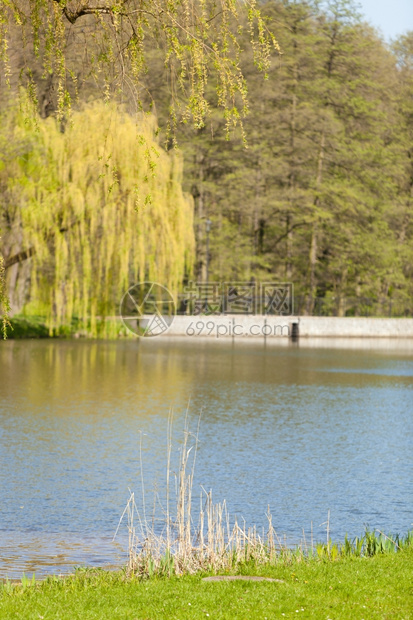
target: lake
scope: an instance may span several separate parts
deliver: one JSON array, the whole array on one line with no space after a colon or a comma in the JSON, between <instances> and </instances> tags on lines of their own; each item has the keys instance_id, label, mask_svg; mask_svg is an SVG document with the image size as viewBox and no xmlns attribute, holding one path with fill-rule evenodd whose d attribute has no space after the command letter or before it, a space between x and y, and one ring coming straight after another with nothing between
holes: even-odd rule
<instances>
[{"instance_id":1,"label":"lake","mask_svg":"<svg viewBox=\"0 0 413 620\"><path fill-rule=\"evenodd\" d=\"M302 341L298 344L279 339L275 344L160 338L140 341L33 340L0 342L0 576L18 577L35 572L36 576L71 571L75 565L108 566L124 564L126 527L122 526L115 542L111 542L131 489L142 499L141 460L147 515L152 514L156 489L161 503L165 490L168 416L173 409L172 478L175 471L185 418L194 433L200 420L194 494L211 489L216 501L226 500L230 515L265 528L268 505L278 534L293 544L312 531L315 540L325 540L328 511L333 541L364 534L365 527L404 535L413 525L413 342L392 340Z\"/></svg>"}]
</instances>

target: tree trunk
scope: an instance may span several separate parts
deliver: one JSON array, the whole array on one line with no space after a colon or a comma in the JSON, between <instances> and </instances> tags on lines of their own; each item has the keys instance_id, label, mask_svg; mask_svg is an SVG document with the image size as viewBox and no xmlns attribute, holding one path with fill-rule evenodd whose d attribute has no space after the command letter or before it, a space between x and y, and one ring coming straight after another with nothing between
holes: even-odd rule
<instances>
[{"instance_id":1,"label":"tree trunk","mask_svg":"<svg viewBox=\"0 0 413 620\"><path fill-rule=\"evenodd\" d=\"M315 187L315 197L313 205L313 217L314 217L311 236L309 259L309 287L306 308L306 313L310 315L313 313L315 301L317 283L316 274L317 255L318 247L319 224L318 209L320 201L319 193L323 177L323 167L325 155L326 127L327 120L324 118L321 135L319 152L317 166L317 173ZM336 22L332 31L330 41L330 47L327 60L326 67L327 78L330 79L333 72L336 55L336 41L338 33L338 23ZM327 97L324 102L326 111L330 105Z\"/></svg>"},{"instance_id":2,"label":"tree trunk","mask_svg":"<svg viewBox=\"0 0 413 620\"><path fill-rule=\"evenodd\" d=\"M196 201L197 206L196 219L196 274L197 280L202 282L206 280L206 255L204 230L205 226L204 188L203 184L204 178L204 159L201 153L196 157L196 161L198 169L198 182L193 191L193 195Z\"/></svg>"},{"instance_id":3,"label":"tree trunk","mask_svg":"<svg viewBox=\"0 0 413 620\"><path fill-rule=\"evenodd\" d=\"M314 219L312 229L309 258L309 289L306 307L306 314L311 315L314 310L316 287L316 271L318 244L319 220L317 210L320 201L318 193L321 185L322 180L324 156L325 156L325 128L323 128L321 136L319 153L317 166L316 189L316 194L313 205Z\"/></svg>"},{"instance_id":4,"label":"tree trunk","mask_svg":"<svg viewBox=\"0 0 413 620\"><path fill-rule=\"evenodd\" d=\"M346 286L348 274L348 268L346 265L342 270L340 279L340 283L338 293L338 297L336 307L336 313L338 317L345 317L346 307L345 286Z\"/></svg>"},{"instance_id":5,"label":"tree trunk","mask_svg":"<svg viewBox=\"0 0 413 620\"><path fill-rule=\"evenodd\" d=\"M289 183L289 205L286 217L286 256L285 273L287 281L290 281L292 277L292 264L293 242L293 219L294 205L296 186L296 164L295 157L296 139L297 96L298 74L298 67L295 63L293 70L293 86L291 106L290 140L291 156ZM296 52L297 46L297 42L295 38L293 45L294 52Z\"/></svg>"},{"instance_id":6,"label":"tree trunk","mask_svg":"<svg viewBox=\"0 0 413 620\"><path fill-rule=\"evenodd\" d=\"M257 170L255 192L255 200L253 218L253 256L255 257L262 253L263 250L262 245L263 238L262 231L262 220L261 197L261 188L262 178L261 161L258 157L257 166ZM257 267L256 261L252 261L251 266L251 274L255 276L254 272Z\"/></svg>"}]
</instances>

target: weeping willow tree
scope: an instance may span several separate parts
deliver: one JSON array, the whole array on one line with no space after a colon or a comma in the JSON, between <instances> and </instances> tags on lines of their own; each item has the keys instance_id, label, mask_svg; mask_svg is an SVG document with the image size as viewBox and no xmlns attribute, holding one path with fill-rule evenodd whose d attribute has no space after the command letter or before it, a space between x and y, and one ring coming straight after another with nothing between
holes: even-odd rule
<instances>
[{"instance_id":1,"label":"weeping willow tree","mask_svg":"<svg viewBox=\"0 0 413 620\"><path fill-rule=\"evenodd\" d=\"M148 100L143 75L151 69L151 53L158 52L167 70L167 89L170 95L170 116L167 129L167 141L174 143L176 123L191 121L196 128L203 127L210 110L211 100L208 85L213 84L214 102L223 112L227 130L242 123L242 118L248 111L247 85L241 65L242 48L239 40L248 41L252 49L255 67L266 77L272 48L278 49L278 44L262 16L257 0L131 0L0 0L0 93L6 85L14 95L18 87L24 87L35 109L40 109L44 117L49 116L51 109L60 122L67 122L71 112L73 100L79 100L79 93L85 83L93 83L107 100L112 99L133 104L135 112L142 109ZM73 259L67 238L60 238L51 228L48 236L56 241L57 273L65 261L65 252ZM34 223L43 220L46 228L53 218L48 210L41 216L39 206L38 213L22 225L33 226L33 235L42 238ZM0 309L6 314L8 301L4 286L3 264L0 260ZM109 161L104 183L117 188L116 169ZM73 310L77 311L78 285L73 283L73 296L68 290L61 292L62 298L73 298ZM61 146L55 129L56 153L67 153L69 142ZM57 155L50 170L59 169L63 179L63 155L58 160ZM71 303L63 304L56 298L56 321L64 308L71 308ZM41 130L45 146L52 140L53 130ZM67 204L63 190L50 173L49 182L59 188L61 199ZM36 241L36 262L41 258L40 241ZM171 166L178 178L180 166L176 160ZM97 134L95 151L104 146ZM39 90L41 84L47 84L41 96ZM181 269L179 260L172 271ZM79 205L72 207L75 218ZM242 30L248 31L248 37L242 37ZM143 242L132 250L137 253ZM77 235L72 230L65 237ZM50 192L46 203L53 201ZM96 225L91 215L91 228ZM80 232L82 226L73 224ZM101 214L105 222L108 215Z\"/></svg>"},{"instance_id":2,"label":"weeping willow tree","mask_svg":"<svg viewBox=\"0 0 413 620\"><path fill-rule=\"evenodd\" d=\"M130 91L137 105L141 104L140 88L142 75L148 70L148 53L155 48L160 51L168 70L171 99L171 123L175 122L179 113L184 121L192 118L196 127L202 127L209 110L207 86L211 80L215 84L217 103L222 109L228 124L237 124L247 109L247 88L240 62L241 53L240 36L243 29L247 29L257 69L265 74L269 66L271 49L279 46L265 23L256 0L98 0L0 0L0 55L4 68L4 80L11 84L13 73L21 76L35 102L37 96L35 72L41 71L44 77L55 76L59 116L65 115L72 99L78 92L79 80L92 78L101 84L106 96Z\"/></svg>"},{"instance_id":3,"label":"weeping willow tree","mask_svg":"<svg viewBox=\"0 0 413 620\"><path fill-rule=\"evenodd\" d=\"M1 332L4 339L7 337L7 328L9 324L9 314L10 308L9 301L6 288L6 283L4 262L4 258L0 254L0 306L1 328Z\"/></svg>"},{"instance_id":4,"label":"weeping willow tree","mask_svg":"<svg viewBox=\"0 0 413 620\"><path fill-rule=\"evenodd\" d=\"M142 116L137 124L129 115L112 106L100 103L73 113L73 122L63 133L56 119L37 120L37 126L21 113L15 114L9 124L9 141L21 147L18 155L12 153L4 163L0 175L3 180L3 252L6 266L30 263L29 291L26 295L25 314L45 316L52 334L77 317L92 336L107 334L105 317L117 314L121 297L128 287L137 281L150 280L160 282L176 294L193 259L193 209L191 199L182 192L182 159L177 151L166 152L157 145L155 119L151 116Z\"/></svg>"}]
</instances>

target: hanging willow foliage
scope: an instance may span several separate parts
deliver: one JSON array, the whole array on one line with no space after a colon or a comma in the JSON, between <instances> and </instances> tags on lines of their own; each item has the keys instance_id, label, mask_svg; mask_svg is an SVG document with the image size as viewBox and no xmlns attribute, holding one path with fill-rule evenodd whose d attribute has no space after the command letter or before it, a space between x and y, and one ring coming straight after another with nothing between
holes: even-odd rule
<instances>
[{"instance_id":1,"label":"hanging willow foliage","mask_svg":"<svg viewBox=\"0 0 413 620\"><path fill-rule=\"evenodd\" d=\"M161 51L170 77L169 89L172 96L171 117L172 125L176 120L178 99L177 92L181 93L184 103L182 111L184 120L191 117L196 127L202 127L209 108L206 92L207 83L212 76L216 87L218 105L223 109L228 125L237 124L247 109L247 89L240 63L240 36L243 28L247 29L256 67L265 74L269 66L271 49L279 47L273 35L268 29L255 0L0 0L0 58L3 62L5 80L9 82L12 75L21 69L32 97L36 100L36 81L33 74L41 67L44 77L55 75L58 100L58 114L64 118L72 98L77 95L79 79L93 78L103 86L107 97L117 93L131 92L136 104L140 104L139 89L142 75L147 69L148 52L156 48ZM14 67L10 48L16 57L22 49L19 67Z\"/></svg>"},{"instance_id":2,"label":"hanging willow foliage","mask_svg":"<svg viewBox=\"0 0 413 620\"><path fill-rule=\"evenodd\" d=\"M7 336L7 328L9 324L9 312L10 310L9 301L6 289L6 283L4 263L4 258L0 255L0 306L1 328L2 337L5 339Z\"/></svg>"},{"instance_id":3,"label":"hanging willow foliage","mask_svg":"<svg viewBox=\"0 0 413 620\"><path fill-rule=\"evenodd\" d=\"M12 228L20 227L25 257L32 261L30 298L26 313L46 316L51 333L72 322L73 316L81 320L91 335L102 334L103 319L118 312L120 299L129 286L137 281L152 280L165 285L176 295L188 267L192 264L194 247L192 199L182 193L182 160L178 151L167 153L155 143L155 118L146 115L136 124L130 116L111 105L100 103L73 113L73 122L63 133L56 119L37 120L37 128L20 113L15 118L12 141L26 145L19 157L10 161L8 170L3 170L2 175L8 177L8 191L17 207L13 212Z\"/></svg>"}]
</instances>

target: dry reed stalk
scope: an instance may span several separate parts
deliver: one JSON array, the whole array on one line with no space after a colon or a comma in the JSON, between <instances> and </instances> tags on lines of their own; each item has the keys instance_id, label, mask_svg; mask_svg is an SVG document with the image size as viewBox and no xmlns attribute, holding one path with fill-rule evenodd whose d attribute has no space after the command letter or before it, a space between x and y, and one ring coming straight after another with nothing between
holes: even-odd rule
<instances>
[{"instance_id":1,"label":"dry reed stalk","mask_svg":"<svg viewBox=\"0 0 413 620\"><path fill-rule=\"evenodd\" d=\"M311 520L311 547L312 555L314 552L314 548L313 531L313 523Z\"/></svg>"},{"instance_id":2,"label":"dry reed stalk","mask_svg":"<svg viewBox=\"0 0 413 620\"><path fill-rule=\"evenodd\" d=\"M193 485L198 444L199 422L196 434L190 433L188 426L188 411L186 412L182 446L180 450L178 474L175 478L175 491L176 507L173 518L171 514L171 464L173 413L171 409L168 417L167 440L166 505L162 510L163 514L162 522L163 528L159 535L155 530L156 517L152 515L152 527L147 522L145 497L142 497L142 515L136 505L134 493L130 491L130 497L120 519L115 535L126 515L128 532L128 571L143 575L150 575L157 572L193 573L199 570L214 570L231 569L235 565L252 559L260 564L277 561L278 551L282 555L287 553L287 544L282 544L272 524L272 517L269 506L267 510L268 528L267 534L259 535L255 526L247 529L245 519L241 528L236 520L231 528L231 521L226 502L214 504L212 498L212 491L207 492L201 486L200 508L197 528L193 524L192 511ZM142 495L145 493L143 474L141 435L139 452ZM191 446L190 438L194 440Z\"/></svg>"},{"instance_id":3,"label":"dry reed stalk","mask_svg":"<svg viewBox=\"0 0 413 620\"><path fill-rule=\"evenodd\" d=\"M376 530L376 531L391 542L400 550L400 546L391 538L382 532L381 530L377 529Z\"/></svg>"},{"instance_id":4,"label":"dry reed stalk","mask_svg":"<svg viewBox=\"0 0 413 620\"><path fill-rule=\"evenodd\" d=\"M330 510L328 510L327 525L326 535L327 537L327 547L328 553L330 556Z\"/></svg>"}]
</instances>

